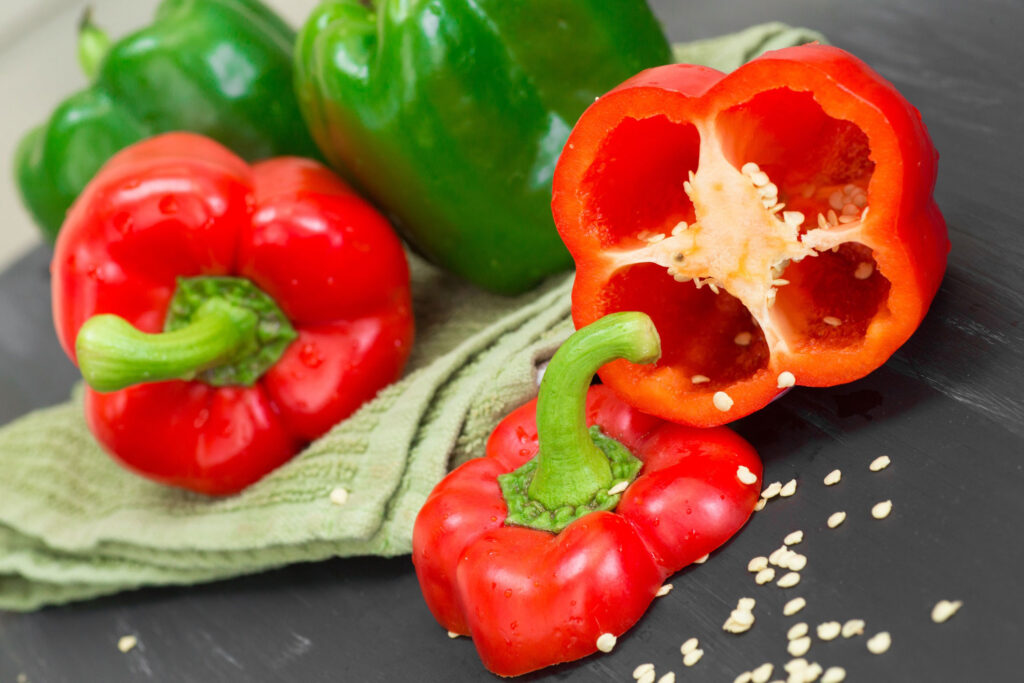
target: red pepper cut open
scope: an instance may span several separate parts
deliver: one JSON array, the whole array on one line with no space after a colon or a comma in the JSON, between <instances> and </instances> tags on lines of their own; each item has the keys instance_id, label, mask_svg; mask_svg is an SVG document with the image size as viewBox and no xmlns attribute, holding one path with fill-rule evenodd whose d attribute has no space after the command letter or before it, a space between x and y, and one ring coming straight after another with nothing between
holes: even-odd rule
<instances>
[{"instance_id":1,"label":"red pepper cut open","mask_svg":"<svg viewBox=\"0 0 1024 683\"><path fill-rule=\"evenodd\" d=\"M51 269L54 320L60 342L86 378L85 406L87 423L98 440L124 465L157 481L210 494L232 493L258 480L399 377L411 347L413 331L408 268L401 245L385 219L323 165L299 158L276 158L251 166L220 145L195 134L173 133L148 139L119 153L104 166L72 207L59 236Z\"/></svg>"},{"instance_id":2,"label":"red pepper cut open","mask_svg":"<svg viewBox=\"0 0 1024 683\"><path fill-rule=\"evenodd\" d=\"M808 45L768 53L728 75L696 65L672 65L646 70L596 101L579 120L560 158L554 181L553 209L557 226L577 265L572 308L577 328L621 309L648 312L662 337L663 356L650 367L616 361L600 370L601 379L638 409L688 425L719 425L756 411L789 385L830 386L856 380L882 365L919 325L938 288L950 249L945 224L932 196L938 158L919 114L889 83L854 56L832 46Z\"/></svg>"},{"instance_id":3,"label":"red pepper cut open","mask_svg":"<svg viewBox=\"0 0 1024 683\"><path fill-rule=\"evenodd\" d=\"M491 434L484 456L458 467L435 487L415 520L412 558L429 610L448 632L471 636L487 669L507 677L590 655L605 642L624 633L642 616L667 577L722 545L747 521L760 495L762 466L750 444L726 428L700 429L666 422L633 409L603 386L588 386L595 369L613 357L648 363L658 356L658 337L647 315L626 311L608 316L577 332L560 349L545 372L539 398L510 413Z\"/></svg>"}]
</instances>

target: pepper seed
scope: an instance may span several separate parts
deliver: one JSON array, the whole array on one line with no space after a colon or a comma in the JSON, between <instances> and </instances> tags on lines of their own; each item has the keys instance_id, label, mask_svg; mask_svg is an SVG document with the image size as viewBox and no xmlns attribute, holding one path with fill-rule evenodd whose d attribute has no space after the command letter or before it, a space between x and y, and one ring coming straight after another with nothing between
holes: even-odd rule
<instances>
[{"instance_id":1,"label":"pepper seed","mask_svg":"<svg viewBox=\"0 0 1024 683\"><path fill-rule=\"evenodd\" d=\"M871 512L872 516L876 519L884 519L892 512L893 505L891 500L886 500L878 503L873 506Z\"/></svg>"},{"instance_id":2,"label":"pepper seed","mask_svg":"<svg viewBox=\"0 0 1024 683\"><path fill-rule=\"evenodd\" d=\"M887 632L883 631L878 633L867 641L867 649L874 654L882 654L889 650L891 646L891 635Z\"/></svg>"},{"instance_id":3,"label":"pepper seed","mask_svg":"<svg viewBox=\"0 0 1024 683\"><path fill-rule=\"evenodd\" d=\"M802 597L797 597L788 601L783 608L783 614L786 616L791 616L802 610L806 605L806 600Z\"/></svg>"},{"instance_id":4,"label":"pepper seed","mask_svg":"<svg viewBox=\"0 0 1024 683\"><path fill-rule=\"evenodd\" d=\"M615 646L618 638L612 633L603 633L596 639L596 646L598 650L607 653L611 652Z\"/></svg>"},{"instance_id":5,"label":"pepper seed","mask_svg":"<svg viewBox=\"0 0 1024 683\"><path fill-rule=\"evenodd\" d=\"M931 613L932 620L936 623L943 623L955 614L959 610L963 603L959 600L954 601L944 600L940 600L934 607Z\"/></svg>"}]
</instances>

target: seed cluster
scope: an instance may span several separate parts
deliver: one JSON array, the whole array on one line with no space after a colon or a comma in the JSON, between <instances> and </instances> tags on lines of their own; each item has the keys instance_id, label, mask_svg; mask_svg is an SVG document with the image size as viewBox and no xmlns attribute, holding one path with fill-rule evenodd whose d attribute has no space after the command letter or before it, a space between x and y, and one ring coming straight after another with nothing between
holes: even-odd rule
<instances>
[{"instance_id":1,"label":"seed cluster","mask_svg":"<svg viewBox=\"0 0 1024 683\"><path fill-rule=\"evenodd\" d=\"M829 620L819 623L813 628L806 622L796 622L786 632L786 649L791 658L783 667L787 677L771 680L776 667L770 661L737 675L734 683L841 683L846 679L846 670L838 665L825 668L817 662L809 662L805 657L816 640L823 643L840 639L848 639L865 635L866 621L854 618L843 621ZM791 547L805 543L805 530L797 529L786 534L781 545L767 555L752 557L746 565L758 586L773 582L780 588L792 588L800 583L802 570L808 565L808 558ZM743 596L738 601L721 628L733 634L742 634L754 627L756 599ZM762 508L770 499L795 495L798 481L794 479L784 484L778 481L768 484L762 491L759 504ZM963 603L958 600L940 600L932 607L931 618L936 623L943 623L957 613ZM691 637L680 646L684 667L694 666L705 655L697 637ZM892 646L892 637L888 631L878 631L865 641L867 651L877 655L885 654ZM644 663L635 668L633 676L639 683L656 683L654 664ZM802 611L808 603L804 597L798 596L787 601L782 608L782 614L790 618ZM892 510L892 501L886 500L872 507L872 516L882 519ZM889 456L879 456L868 465L871 472L878 472L892 464ZM738 467L736 473L737 479L746 484L755 484L757 478L748 468ZM613 634L603 634L598 640L598 648L608 652L615 644ZM833 529L843 523L847 514L841 510L828 517L828 526ZM836 468L823 479L825 486L834 486L842 480L841 472ZM674 683L676 677L674 671L657 678L657 683ZM664 584L657 592L658 596L667 595L673 584ZM695 562L700 563L709 559L706 555ZM778 570L786 571L776 580Z\"/></svg>"}]
</instances>

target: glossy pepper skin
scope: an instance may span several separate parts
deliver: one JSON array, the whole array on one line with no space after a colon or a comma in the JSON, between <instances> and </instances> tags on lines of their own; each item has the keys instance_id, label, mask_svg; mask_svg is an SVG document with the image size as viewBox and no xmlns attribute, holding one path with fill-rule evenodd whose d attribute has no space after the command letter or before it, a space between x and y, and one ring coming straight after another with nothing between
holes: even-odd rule
<instances>
[{"instance_id":1,"label":"glossy pepper skin","mask_svg":"<svg viewBox=\"0 0 1024 683\"><path fill-rule=\"evenodd\" d=\"M402 247L385 219L326 168L313 161L285 156L251 166L214 141L186 132L153 137L119 152L104 166L75 203L60 234L51 268L54 321L63 349L86 370L84 351L93 362L109 360L95 349L111 321L151 333L161 333L180 278L231 277L256 287L276 304L296 333L276 360L252 382L213 386L187 367L181 373L192 380L151 381L103 393L87 387L84 404L88 425L99 441L124 465L157 481L210 494L232 493L260 478L400 376L413 336L408 270ZM214 333L212 342L193 340L167 353L187 352L235 333L230 323ZM152 358L141 360L141 374L157 379ZM101 362L96 373L84 373L92 384L111 372ZM84 330L100 326L105 329L87 341ZM114 365L132 362L115 356Z\"/></svg>"},{"instance_id":2,"label":"glossy pepper skin","mask_svg":"<svg viewBox=\"0 0 1024 683\"><path fill-rule=\"evenodd\" d=\"M581 419L617 441L643 463L638 475L628 486L613 510L588 512L557 533L509 524L509 509L498 478L524 465L544 448L553 431L537 422L544 409L534 400L509 414L492 433L484 456L458 467L434 488L415 522L413 541L413 559L426 603L443 628L472 638L486 668L502 676L517 675L592 654L601 634L621 635L641 617L668 576L722 545L746 522L759 496L762 467L757 455L749 444L727 428L704 430L665 422L629 407L606 386L579 387ZM753 478L748 484L738 478L739 467L746 467Z\"/></svg>"},{"instance_id":3,"label":"glossy pepper skin","mask_svg":"<svg viewBox=\"0 0 1024 683\"><path fill-rule=\"evenodd\" d=\"M693 65L666 66L642 72L593 104L577 123L559 163L554 182L553 207L556 224L577 265L572 311L578 327L616 310L645 310L654 320L663 341L663 357L649 368L613 362L600 371L601 380L637 408L680 423L712 427L759 410L788 385L829 386L854 381L882 365L914 332L930 305L944 272L949 245L945 223L932 196L938 157L918 111L888 82L855 57L835 47L808 45L768 53L728 75Z\"/></svg>"},{"instance_id":4,"label":"glossy pepper skin","mask_svg":"<svg viewBox=\"0 0 1024 683\"><path fill-rule=\"evenodd\" d=\"M91 85L62 101L47 122L27 133L15 154L16 179L25 204L48 240L53 242L72 202L107 159L122 148L157 133L183 129L212 137L249 161L283 155L318 156L293 96L291 58L295 32L257 0L162 0L152 24L110 45L96 28L85 22L80 37L80 51Z\"/></svg>"},{"instance_id":5,"label":"glossy pepper skin","mask_svg":"<svg viewBox=\"0 0 1024 683\"><path fill-rule=\"evenodd\" d=\"M296 49L296 84L300 105L314 138L327 158L390 215L405 238L428 259L486 289L507 294L525 291L545 276L568 268L572 263L553 227L550 211L551 178L557 158L573 123L593 99L639 70L671 61L669 45L644 0L483 0L471 3L464 0L327 0L316 9L301 30Z\"/></svg>"}]
</instances>

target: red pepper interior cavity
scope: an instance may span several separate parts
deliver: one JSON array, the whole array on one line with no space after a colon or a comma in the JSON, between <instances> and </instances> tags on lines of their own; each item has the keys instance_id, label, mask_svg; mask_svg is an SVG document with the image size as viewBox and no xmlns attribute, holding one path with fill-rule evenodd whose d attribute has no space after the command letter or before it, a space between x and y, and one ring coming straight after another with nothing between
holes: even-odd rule
<instances>
[{"instance_id":1,"label":"red pepper interior cavity","mask_svg":"<svg viewBox=\"0 0 1024 683\"><path fill-rule=\"evenodd\" d=\"M858 240L861 232L871 220L868 187L875 167L867 135L854 123L827 115L811 93L780 88L763 92L698 124L672 121L666 115L623 119L606 137L580 188L586 222L598 226L602 248L615 257L618 266L604 290L603 313L637 309L652 316L663 339L664 357L657 367L636 369L641 373L671 372L691 381L696 391L711 392L752 376L767 367L769 342L800 351L859 346L871 320L885 314L890 282L878 271L872 251ZM749 241L724 240L703 224L712 221ZM773 233L772 224L784 225L787 217L796 228L790 240ZM685 264L698 260L696 268L673 275L671 268L680 253ZM745 164L755 163L759 171L744 173ZM770 186L778 189L773 203Z\"/></svg>"}]
</instances>

